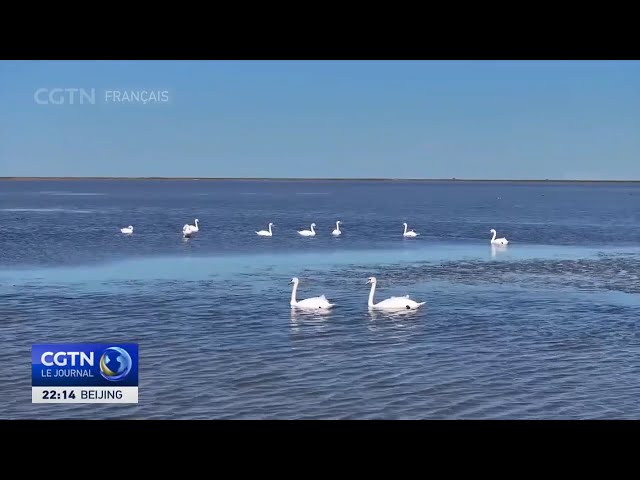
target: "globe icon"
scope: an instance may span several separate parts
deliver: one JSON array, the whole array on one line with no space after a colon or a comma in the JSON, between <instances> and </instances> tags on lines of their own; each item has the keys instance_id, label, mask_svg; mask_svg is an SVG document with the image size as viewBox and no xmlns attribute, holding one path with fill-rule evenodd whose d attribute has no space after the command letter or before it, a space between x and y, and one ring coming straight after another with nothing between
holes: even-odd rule
<instances>
[{"instance_id":1,"label":"globe icon","mask_svg":"<svg viewBox=\"0 0 640 480\"><path fill-rule=\"evenodd\" d=\"M110 381L118 381L124 378L130 372L132 365L132 361L130 355L123 349L119 347L110 347L105 350L100 359L100 372L104 378Z\"/></svg>"}]
</instances>

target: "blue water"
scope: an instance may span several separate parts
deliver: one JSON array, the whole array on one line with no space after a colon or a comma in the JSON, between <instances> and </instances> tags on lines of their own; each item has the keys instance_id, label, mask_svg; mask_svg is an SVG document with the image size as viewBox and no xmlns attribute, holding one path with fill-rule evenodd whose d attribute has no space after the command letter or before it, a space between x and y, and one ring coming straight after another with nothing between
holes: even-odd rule
<instances>
[{"instance_id":1,"label":"blue water","mask_svg":"<svg viewBox=\"0 0 640 480\"><path fill-rule=\"evenodd\" d=\"M3 341L0 418L224 418L545 419L640 418L640 184L551 184L306 181L104 181L0 181L0 330ZM138 405L31 404L31 345L35 343L76 342L138 342L140 346L140 389ZM368 313L368 276L378 277L376 299L405 294L427 303L422 310L398 314ZM328 314L295 314L289 306L291 276L300 277L299 298L324 294L338 306ZM490 228L511 240L506 249L490 249ZM201 231L192 239L182 239L181 228L198 217ZM316 223L317 237L303 239L295 231ZM404 222L421 234L413 240L401 237ZM272 239L254 234L271 222L275 224ZM337 219L342 221L343 236L331 237ZM118 228L132 224L135 234L124 237Z\"/></svg>"}]
</instances>

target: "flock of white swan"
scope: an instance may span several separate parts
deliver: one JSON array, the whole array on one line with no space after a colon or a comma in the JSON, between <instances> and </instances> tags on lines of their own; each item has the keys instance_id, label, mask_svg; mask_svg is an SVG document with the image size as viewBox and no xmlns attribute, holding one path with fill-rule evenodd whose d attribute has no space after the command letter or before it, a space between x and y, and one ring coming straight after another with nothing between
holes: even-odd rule
<instances>
[{"instance_id":1,"label":"flock of white swan","mask_svg":"<svg viewBox=\"0 0 640 480\"><path fill-rule=\"evenodd\" d=\"M184 225L182 231L183 237L188 238L192 237L194 233L200 232L199 231L198 219L196 218L193 225L187 224ZM490 233L494 234L490 241L491 245L499 245L504 246L508 244L508 240L504 237L500 238L496 238L497 233L495 229L491 229ZM315 231L316 223L311 223L309 230L301 230L297 231L298 234L305 237L314 237L318 233ZM268 230L262 230L254 232L259 236L272 237L273 233L272 227L276 225L273 223L268 223ZM405 221L404 225L403 237L413 238L419 236L420 234L414 231L408 229L408 225ZM332 232L332 236L340 236L342 233L340 226L342 222L338 220L335 228ZM134 229L131 224L127 227L120 228L121 233L126 234L132 234Z\"/></svg>"},{"instance_id":2,"label":"flock of white swan","mask_svg":"<svg viewBox=\"0 0 640 480\"><path fill-rule=\"evenodd\" d=\"M416 310L427 302L417 302L409 298L409 295L398 297L392 296L375 304L374 298L377 281L375 277L369 277L366 284L371 284L371 288L368 300L368 306L370 309L393 310ZM328 310L336 305L330 302L325 295L307 298L303 300L297 300L297 291L299 283L299 279L295 276L289 284L293 285L290 303L291 307L308 310ZM187 224L184 225L182 231L184 238L190 238L199 231L198 221L197 217L193 225ZM489 243L493 246L505 246L509 243L507 239L503 237L496 239L497 233L495 229L491 229L492 237ZM311 237L316 236L315 223L311 223L309 230L300 230L296 232L303 237ZM268 223L268 230L262 230L254 232L259 236L272 237L274 223ZM404 228L403 237L409 238L416 237L420 234L412 230L408 230L408 223L403 223ZM343 233L340 229L341 222L339 219L336 223L336 227L332 232L332 236L338 236ZM129 225L120 229L121 233L128 235L133 233L133 226Z\"/></svg>"},{"instance_id":3,"label":"flock of white swan","mask_svg":"<svg viewBox=\"0 0 640 480\"><path fill-rule=\"evenodd\" d=\"M503 246L508 244L508 240L504 237L500 238L496 238L497 233L495 229L491 229L490 231L493 235L491 240L491 244L496 245L501 245ZM316 236L317 232L315 230L316 224L312 223L309 230L299 230L297 233L302 236L309 237ZM404 228L403 237L413 238L421 235L413 230L408 230L408 223L403 223ZM274 224L269 222L268 226L268 230L264 230L256 231L256 234L260 236L267 236L269 237L273 236L273 232L272 228ZM340 228L341 221L337 220L335 229L331 232L333 236L339 236L343 233Z\"/></svg>"}]
</instances>

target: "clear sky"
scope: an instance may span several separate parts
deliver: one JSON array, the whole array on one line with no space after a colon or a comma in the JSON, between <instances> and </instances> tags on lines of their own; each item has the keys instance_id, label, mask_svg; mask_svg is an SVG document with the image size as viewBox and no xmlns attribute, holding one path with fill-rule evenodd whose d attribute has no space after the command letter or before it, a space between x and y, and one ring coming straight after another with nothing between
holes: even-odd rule
<instances>
[{"instance_id":1,"label":"clear sky","mask_svg":"<svg viewBox=\"0 0 640 480\"><path fill-rule=\"evenodd\" d=\"M640 179L640 61L145 61L1 61L0 68L0 176L173 176L196 177L325 177L567 179ZM58 91L54 89L84 89L84 94Z\"/></svg>"}]
</instances>

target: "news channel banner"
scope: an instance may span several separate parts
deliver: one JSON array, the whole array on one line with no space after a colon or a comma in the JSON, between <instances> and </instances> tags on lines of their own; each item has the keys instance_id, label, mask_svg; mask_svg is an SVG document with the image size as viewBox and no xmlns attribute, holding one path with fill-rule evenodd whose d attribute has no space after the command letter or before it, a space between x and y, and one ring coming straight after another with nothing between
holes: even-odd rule
<instances>
[{"instance_id":1,"label":"news channel banner","mask_svg":"<svg viewBox=\"0 0 640 480\"><path fill-rule=\"evenodd\" d=\"M138 344L129 343L97 344L32 344L32 403L110 403L127 404L138 403Z\"/></svg>"}]
</instances>

